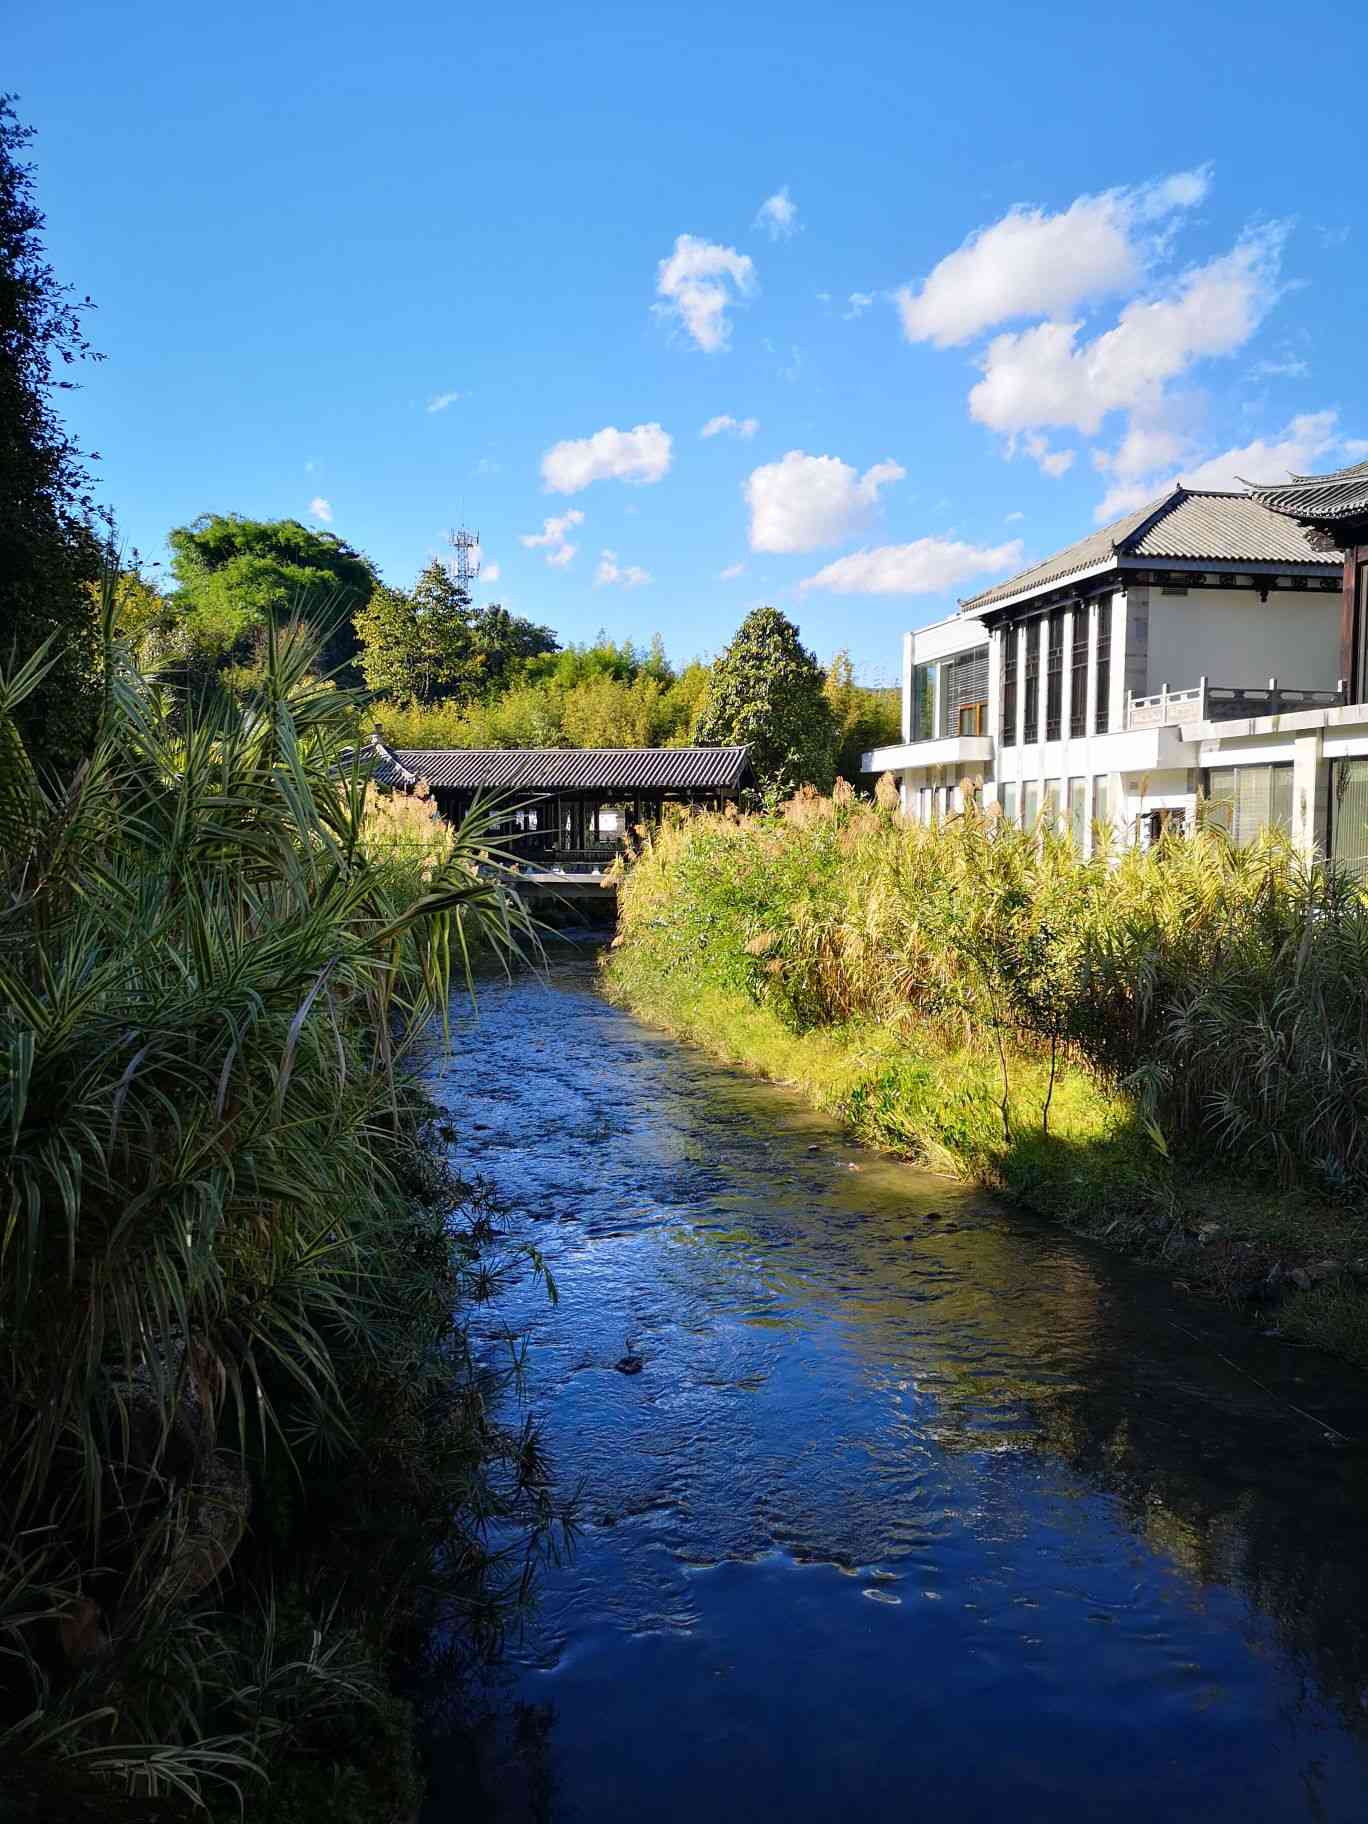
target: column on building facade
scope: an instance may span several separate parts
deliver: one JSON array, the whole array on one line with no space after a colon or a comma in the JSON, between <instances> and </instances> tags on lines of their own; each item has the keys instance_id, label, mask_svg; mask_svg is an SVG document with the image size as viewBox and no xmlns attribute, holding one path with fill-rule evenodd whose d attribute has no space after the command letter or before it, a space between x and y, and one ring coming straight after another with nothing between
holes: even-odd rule
<instances>
[{"instance_id":1,"label":"column on building facade","mask_svg":"<svg viewBox=\"0 0 1368 1824\"><path fill-rule=\"evenodd\" d=\"M1117 590L1110 596L1108 625L1111 641L1110 648L1108 724L1109 732L1124 731L1127 685L1127 593L1123 590Z\"/></svg>"},{"instance_id":2,"label":"column on building facade","mask_svg":"<svg viewBox=\"0 0 1368 1824\"><path fill-rule=\"evenodd\" d=\"M987 776L996 784L1000 771L1002 752L999 736L1002 706L1001 655L1004 635L998 630L992 630L989 635L988 652L988 692L987 731L992 741L992 758L988 764ZM994 796L1000 799L1000 792L995 792Z\"/></svg>"}]
</instances>

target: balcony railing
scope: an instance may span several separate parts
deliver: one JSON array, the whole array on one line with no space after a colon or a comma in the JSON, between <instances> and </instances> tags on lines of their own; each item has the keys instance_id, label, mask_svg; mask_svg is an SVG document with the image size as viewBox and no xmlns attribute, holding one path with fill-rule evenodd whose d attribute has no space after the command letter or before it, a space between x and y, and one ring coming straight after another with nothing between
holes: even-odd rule
<instances>
[{"instance_id":1,"label":"balcony railing","mask_svg":"<svg viewBox=\"0 0 1368 1824\"><path fill-rule=\"evenodd\" d=\"M1125 725L1129 730L1201 722L1234 721L1344 705L1347 693L1344 679L1332 690L1282 686L1276 678L1270 678L1265 686L1214 686L1204 676L1196 686L1174 691L1166 684L1158 694L1142 697L1128 696Z\"/></svg>"}]
</instances>

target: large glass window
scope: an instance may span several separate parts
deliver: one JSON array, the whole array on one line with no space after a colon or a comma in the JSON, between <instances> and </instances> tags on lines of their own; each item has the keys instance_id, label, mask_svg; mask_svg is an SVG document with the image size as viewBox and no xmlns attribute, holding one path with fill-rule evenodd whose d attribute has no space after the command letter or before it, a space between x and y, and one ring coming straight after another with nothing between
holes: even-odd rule
<instances>
[{"instance_id":1,"label":"large glass window","mask_svg":"<svg viewBox=\"0 0 1368 1824\"><path fill-rule=\"evenodd\" d=\"M1069 826L1071 838L1078 853L1082 854L1085 846L1087 830L1087 781L1082 778L1074 778L1069 783Z\"/></svg>"},{"instance_id":2,"label":"large glass window","mask_svg":"<svg viewBox=\"0 0 1368 1824\"><path fill-rule=\"evenodd\" d=\"M1029 830L1034 829L1039 820L1040 808L1040 790L1038 782L1026 782L1023 787L1023 826Z\"/></svg>"},{"instance_id":3,"label":"large glass window","mask_svg":"<svg viewBox=\"0 0 1368 1824\"><path fill-rule=\"evenodd\" d=\"M1035 743L1039 737L1040 625L1039 621L1028 624L1025 630L1026 648L1023 685L1025 694L1024 711L1023 742L1028 745Z\"/></svg>"},{"instance_id":4,"label":"large glass window","mask_svg":"<svg viewBox=\"0 0 1368 1824\"><path fill-rule=\"evenodd\" d=\"M1097 680L1096 712L1094 724L1095 732L1104 733L1110 729L1110 693L1112 634L1112 610L1110 601L1104 598L1098 605Z\"/></svg>"},{"instance_id":5,"label":"large glass window","mask_svg":"<svg viewBox=\"0 0 1368 1824\"><path fill-rule=\"evenodd\" d=\"M1094 843L1104 843L1110 840L1112 833L1109 781L1106 776L1100 776L1095 779L1094 790Z\"/></svg>"},{"instance_id":6,"label":"large glass window","mask_svg":"<svg viewBox=\"0 0 1368 1824\"><path fill-rule=\"evenodd\" d=\"M941 686L939 735L944 738L987 734L988 654L986 646L942 660L940 670Z\"/></svg>"},{"instance_id":7,"label":"large glass window","mask_svg":"<svg viewBox=\"0 0 1368 1824\"><path fill-rule=\"evenodd\" d=\"M1070 737L1079 738L1086 734L1087 683L1088 665L1088 610L1085 604L1077 604L1073 611L1072 618L1070 674L1071 678L1069 729Z\"/></svg>"},{"instance_id":8,"label":"large glass window","mask_svg":"<svg viewBox=\"0 0 1368 1824\"><path fill-rule=\"evenodd\" d=\"M1062 732L1063 675L1064 655L1064 611L1057 611L1049 616L1047 626L1046 703L1045 740L1058 740Z\"/></svg>"},{"instance_id":9,"label":"large glass window","mask_svg":"<svg viewBox=\"0 0 1368 1824\"><path fill-rule=\"evenodd\" d=\"M1207 819L1227 830L1235 843L1242 846L1253 840L1263 828L1274 828L1291 833L1293 793L1293 768L1291 763L1280 764L1214 768L1207 773Z\"/></svg>"},{"instance_id":10,"label":"large glass window","mask_svg":"<svg viewBox=\"0 0 1368 1824\"><path fill-rule=\"evenodd\" d=\"M1016 783L1008 783L1001 786L1000 791L1004 820L1013 824L1017 821L1018 807L1018 788Z\"/></svg>"},{"instance_id":11,"label":"large glass window","mask_svg":"<svg viewBox=\"0 0 1368 1824\"><path fill-rule=\"evenodd\" d=\"M912 679L911 727L910 738L912 742L934 739L934 703L936 664L914 665Z\"/></svg>"},{"instance_id":12,"label":"large glass window","mask_svg":"<svg viewBox=\"0 0 1368 1824\"><path fill-rule=\"evenodd\" d=\"M1044 790L1042 815L1047 828L1053 832L1059 828L1060 806L1058 785L1052 781L1046 783Z\"/></svg>"},{"instance_id":13,"label":"large glass window","mask_svg":"<svg viewBox=\"0 0 1368 1824\"><path fill-rule=\"evenodd\" d=\"M1005 747L1015 746L1017 737L1019 630L1016 626L1007 626L1000 635L1003 647L1003 679L1001 744Z\"/></svg>"},{"instance_id":14,"label":"large glass window","mask_svg":"<svg viewBox=\"0 0 1368 1824\"><path fill-rule=\"evenodd\" d=\"M1368 875L1368 759L1354 758L1332 762L1330 778L1331 792L1331 855L1336 862L1360 879Z\"/></svg>"}]
</instances>

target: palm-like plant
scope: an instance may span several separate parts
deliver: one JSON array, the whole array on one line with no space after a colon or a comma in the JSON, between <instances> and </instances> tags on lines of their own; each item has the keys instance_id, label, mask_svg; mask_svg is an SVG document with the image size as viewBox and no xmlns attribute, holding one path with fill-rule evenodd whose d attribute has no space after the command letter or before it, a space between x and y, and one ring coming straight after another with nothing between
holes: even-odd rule
<instances>
[{"instance_id":1,"label":"palm-like plant","mask_svg":"<svg viewBox=\"0 0 1368 1824\"><path fill-rule=\"evenodd\" d=\"M448 858L414 899L362 841L367 782L356 744L359 699L312 677L317 642L302 627L269 636L259 687L250 700L191 701L147 679L115 641L106 615L106 704L95 752L69 781L43 776L26 753L14 715L45 675L42 654L0 681L0 1502L9 1517L13 1577L33 1582L34 1551L50 1566L48 1616L68 1614L95 1588L120 1653L147 1622L147 1604L166 1606L208 1580L234 1543L209 1510L225 1486L230 1508L245 1458L345 1452L353 1423L338 1363L378 1354L405 1322L384 1264L404 1198L398 1171L413 1128L405 1109L407 1064L480 948L521 954L536 941L478 809L448 836ZM141 1777L154 1788L177 1785L148 1752ZM84 1735L50 1737L71 1754L95 1751ZM6 1638L15 1652L33 1627L17 1623ZM25 1742L50 1739L31 1718Z\"/></svg>"}]
</instances>

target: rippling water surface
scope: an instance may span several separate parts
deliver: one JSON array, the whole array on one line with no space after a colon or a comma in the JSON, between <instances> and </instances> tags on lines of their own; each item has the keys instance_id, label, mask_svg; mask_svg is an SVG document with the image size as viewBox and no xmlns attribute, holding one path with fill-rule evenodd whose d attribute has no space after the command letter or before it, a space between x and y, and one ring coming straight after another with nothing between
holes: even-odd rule
<instances>
[{"instance_id":1,"label":"rippling water surface","mask_svg":"<svg viewBox=\"0 0 1368 1824\"><path fill-rule=\"evenodd\" d=\"M1368 1453L1353 1441L1367 1433L1361 1383L1181 1297L1161 1279L942 1179L861 1151L783 1090L727 1071L600 1002L585 963L481 993L480 1027L433 1064L430 1084L459 1129L458 1164L491 1180L556 1276L559 1305L526 1288L508 1307L531 1331L530 1399L564 1484L583 1484L583 1533L572 1563L546 1574L539 1614L504 1675L531 1748L496 1777L491 1816L602 1824L953 1820L1362 1820L1368 1817ZM469 1817L469 1774L446 1766L425 1818ZM634 1378L614 1370L627 1338L646 1365Z\"/></svg>"}]
</instances>

